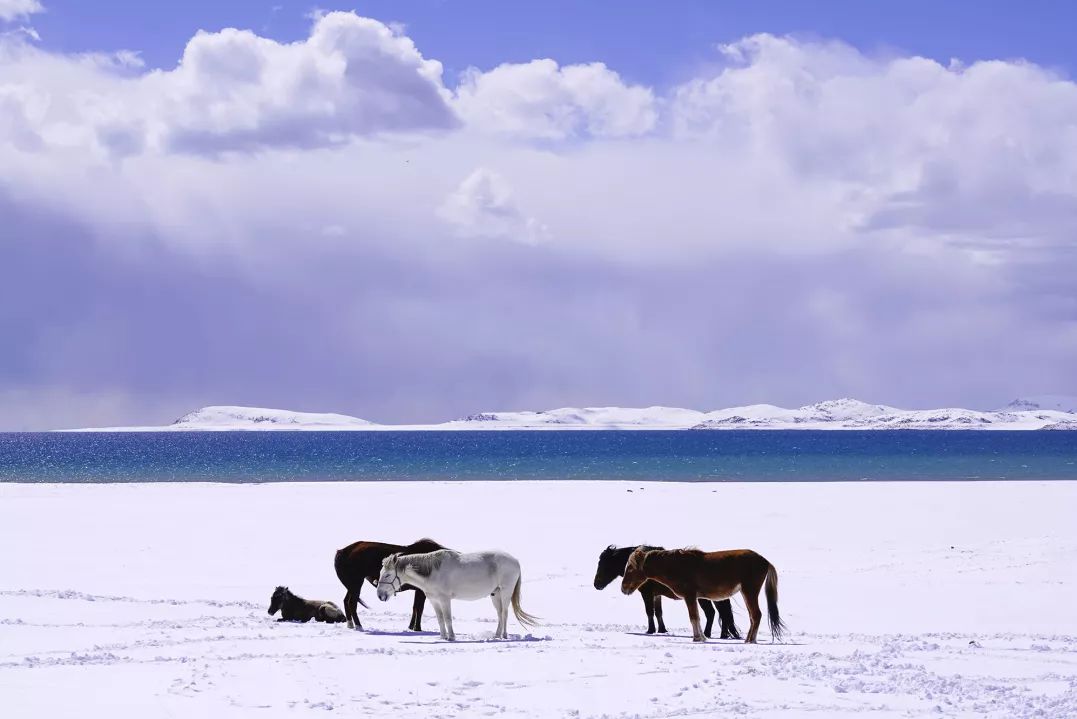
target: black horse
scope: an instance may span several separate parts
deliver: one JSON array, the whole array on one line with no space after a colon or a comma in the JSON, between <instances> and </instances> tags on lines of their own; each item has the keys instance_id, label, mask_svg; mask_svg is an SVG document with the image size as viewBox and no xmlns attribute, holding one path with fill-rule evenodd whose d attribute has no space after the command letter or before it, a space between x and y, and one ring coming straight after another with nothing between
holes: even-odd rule
<instances>
[{"instance_id":1,"label":"black horse","mask_svg":"<svg viewBox=\"0 0 1077 719\"><path fill-rule=\"evenodd\" d=\"M600 555L594 585L596 589L602 590L616 578L624 576L629 556L640 546L619 547L610 544ZM662 634L667 632L663 619L661 598L680 599L667 586L649 579L639 587L644 604L648 622L647 634L652 634L656 631L655 620L657 617L657 631ZM741 639L740 634L736 627L731 605L728 599L712 603L710 600L700 598L698 602L706 617L705 637L710 638L715 614L715 605L717 605L722 639ZM645 551L663 548L643 545Z\"/></svg>"},{"instance_id":2,"label":"black horse","mask_svg":"<svg viewBox=\"0 0 1077 719\"><path fill-rule=\"evenodd\" d=\"M346 588L346 595L344 599L344 612L349 628L363 629L357 614L357 603L367 607L359 595L365 580L376 587L383 560L391 554L398 553L410 554L430 552L446 548L431 539L425 538L406 546L365 540L359 541L337 551L334 560L334 568L339 579ZM399 588L397 592L415 589L412 614L408 626L408 630L421 631L421 623L426 597L423 592L405 584Z\"/></svg>"},{"instance_id":3,"label":"black horse","mask_svg":"<svg viewBox=\"0 0 1077 719\"><path fill-rule=\"evenodd\" d=\"M334 623L347 621L345 615L333 602L318 600L307 600L294 594L286 586L277 586L272 595L268 612L271 616L280 610L282 616L276 621L281 622L290 621L307 622L313 619L320 622Z\"/></svg>"}]
</instances>

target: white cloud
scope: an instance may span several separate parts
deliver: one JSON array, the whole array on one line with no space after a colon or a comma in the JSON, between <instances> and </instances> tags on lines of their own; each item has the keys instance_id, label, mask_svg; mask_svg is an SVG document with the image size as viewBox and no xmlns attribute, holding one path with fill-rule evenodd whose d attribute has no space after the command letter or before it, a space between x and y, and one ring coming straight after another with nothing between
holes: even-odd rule
<instances>
[{"instance_id":1,"label":"white cloud","mask_svg":"<svg viewBox=\"0 0 1077 719\"><path fill-rule=\"evenodd\" d=\"M1077 224L1077 85L1028 63L992 62L945 66L920 57L871 57L840 43L809 43L761 34L724 47L725 67L672 88L659 101L651 89L628 85L602 64L563 66L548 59L467 73L455 90L442 86L440 63L423 56L410 39L375 21L347 13L319 14L306 40L286 45L237 29L195 36L175 70L144 72L132 53L65 56L10 38L0 44L0 180L46 193L69 186L63 195L95 215L114 205L118 214L151 211L171 228L205 222L207 207L229 217L228 234L243 234L238 197L252 187L264 195L269 172L286 172L298 182L289 198L319 188L306 206L332 206L333 221L307 217L308 226L367 226L372 222L429 233L448 215L458 234L541 239L567 250L615 257L679 261L751 248L789 254L814 253L885 241L922 254L946 244L965 249L968 261L994 261L1017 243L1039 247L1070 244ZM237 157L255 151L295 151L289 159ZM498 205L500 184L512 184L512 211ZM264 215L276 211L252 196L248 205ZM203 166L176 155L214 157L217 163ZM502 180L473 170L477 166L497 167ZM356 208L355 187L374 203ZM206 181L208 177L231 177L229 187ZM337 147L350 158L320 152L323 147ZM534 217L559 229L552 237Z\"/></svg>"},{"instance_id":2,"label":"white cloud","mask_svg":"<svg viewBox=\"0 0 1077 719\"><path fill-rule=\"evenodd\" d=\"M45 7L37 0L0 0L0 21L10 22L19 19L28 17L32 14L43 12Z\"/></svg>"},{"instance_id":3,"label":"white cloud","mask_svg":"<svg viewBox=\"0 0 1077 719\"><path fill-rule=\"evenodd\" d=\"M166 141L170 146L197 151L231 150L265 146L322 146L354 136L450 128L455 122L441 80L441 63L424 58L408 37L397 34L381 23L349 13L333 12L319 16L307 41L284 45L247 31L227 30L216 33L199 33L188 43L179 66L173 71L152 74L144 79L160 101L159 116L165 124Z\"/></svg>"},{"instance_id":4,"label":"white cloud","mask_svg":"<svg viewBox=\"0 0 1077 719\"><path fill-rule=\"evenodd\" d=\"M655 98L651 89L636 85L626 85L617 73L600 63L559 67L554 60L544 59L522 64L504 64L486 73L473 69L465 73L457 90L456 107L467 124L482 131L523 138L557 140L580 136L603 137L627 137L646 133L654 127L657 117Z\"/></svg>"},{"instance_id":5,"label":"white cloud","mask_svg":"<svg viewBox=\"0 0 1077 719\"><path fill-rule=\"evenodd\" d=\"M459 236L493 239L501 239L530 244L538 244L549 236L549 230L535 218L525 215L517 205L507 181L497 173L480 167L470 174L447 198L439 209L440 216L451 224Z\"/></svg>"},{"instance_id":6,"label":"white cloud","mask_svg":"<svg viewBox=\"0 0 1077 719\"><path fill-rule=\"evenodd\" d=\"M708 403L697 394L734 376L737 396L714 397L715 405L766 400L793 404L846 393L895 404L994 404L1019 393L1022 372L1037 377L1037 391L1066 391L1077 340L1072 282L1077 231L1077 85L1033 64L1005 61L946 66L920 57L872 57L845 45L757 35L724 48L723 66L665 91L629 86L603 65L564 66L546 60L467 74L457 88L443 86L440 66L386 26L348 14L321 15L307 39L289 46L237 30L196 36L174 71L146 72L129 55L60 55L26 42L0 39L0 203L85 225L101 256L168 252L269 299L283 317L301 300L309 348L331 335L343 377L383 377L405 357L416 358L408 376L429 378L428 396L450 385L464 387L448 415L492 405L638 401L646 403ZM80 358L96 327L75 335L62 326L63 352L47 346L22 364L45 372L42 357ZM453 384L473 367L493 367L500 382L526 368L515 395L481 401L490 373ZM251 352L272 355L277 346L254 338ZM424 365L432 354L447 358L441 374ZM416 390L410 401L428 417L427 397ZM998 377L1016 378L996 398Z\"/></svg>"},{"instance_id":7,"label":"white cloud","mask_svg":"<svg viewBox=\"0 0 1077 719\"><path fill-rule=\"evenodd\" d=\"M754 168L779 166L804 188L830 182L843 188L865 229L917 228L921 232L985 242L1001 237L1022 238L1072 232L1077 213L1077 85L1029 63L995 61L946 66L920 57L872 58L840 43L806 43L761 34L722 48L730 64L713 76L693 79L673 91L668 115L674 138L703 143Z\"/></svg>"},{"instance_id":8,"label":"white cloud","mask_svg":"<svg viewBox=\"0 0 1077 719\"><path fill-rule=\"evenodd\" d=\"M149 149L214 155L222 152L257 150L272 147L323 147L360 136L448 129L458 122L448 103L449 94L441 84L441 63L424 58L408 37L398 35L379 22L346 12L321 14L306 40L285 45L244 30L227 29L214 33L199 32L189 42L176 69L138 74L141 63L136 54L57 56L10 37L0 48L0 62L5 70L0 86L25 97L22 113L29 113L42 141L62 147L76 147L122 155Z\"/></svg>"}]
</instances>

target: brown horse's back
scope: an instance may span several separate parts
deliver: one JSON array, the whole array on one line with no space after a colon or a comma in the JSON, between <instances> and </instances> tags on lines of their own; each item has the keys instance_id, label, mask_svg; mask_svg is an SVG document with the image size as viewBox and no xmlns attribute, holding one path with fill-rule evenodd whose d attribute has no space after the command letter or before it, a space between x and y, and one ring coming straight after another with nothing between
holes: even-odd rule
<instances>
[{"instance_id":1,"label":"brown horse's back","mask_svg":"<svg viewBox=\"0 0 1077 719\"><path fill-rule=\"evenodd\" d=\"M709 596L708 590L715 595L725 594L721 598L726 598L737 592L739 588L757 592L763 586L770 564L763 556L750 549L739 549L711 552L700 552L695 575L696 581L704 596Z\"/></svg>"},{"instance_id":2,"label":"brown horse's back","mask_svg":"<svg viewBox=\"0 0 1077 719\"><path fill-rule=\"evenodd\" d=\"M334 565L338 578L346 587L361 583L364 578L374 583L380 572L382 563L386 557L396 552L407 553L417 553L433 551L444 548L435 541L424 538L410 545L402 545L363 540L355 542L337 551L335 558Z\"/></svg>"},{"instance_id":3,"label":"brown horse's back","mask_svg":"<svg viewBox=\"0 0 1077 719\"><path fill-rule=\"evenodd\" d=\"M362 540L354 543L337 551L334 562L334 566L339 580L347 587L362 583L363 580L373 576L375 579L385 557L400 549L400 545L396 545Z\"/></svg>"},{"instance_id":4,"label":"brown horse's back","mask_svg":"<svg viewBox=\"0 0 1077 719\"><path fill-rule=\"evenodd\" d=\"M384 559L394 553L421 553L443 549L442 545L428 538L423 538L409 545L401 545L365 540L355 542L337 551L334 560L334 568L339 579L347 591L344 600L344 613L350 627L354 624L361 627L356 612L356 604L366 605L359 596L364 581L376 584ZM417 590L410 628L417 630L421 627L421 617L425 596ZM403 585L401 591L415 588L408 585Z\"/></svg>"}]
</instances>

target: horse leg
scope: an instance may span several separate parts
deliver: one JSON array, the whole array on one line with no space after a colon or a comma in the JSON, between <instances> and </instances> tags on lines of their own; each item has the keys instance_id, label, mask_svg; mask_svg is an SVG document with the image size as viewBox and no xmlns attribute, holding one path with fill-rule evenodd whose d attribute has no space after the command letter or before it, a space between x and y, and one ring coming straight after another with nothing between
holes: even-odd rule
<instances>
[{"instance_id":1,"label":"horse leg","mask_svg":"<svg viewBox=\"0 0 1077 719\"><path fill-rule=\"evenodd\" d=\"M655 634L655 623L654 619L655 611L655 597L651 592L641 588L640 593L642 597L648 622L647 634Z\"/></svg>"},{"instance_id":2,"label":"horse leg","mask_svg":"<svg viewBox=\"0 0 1077 719\"><path fill-rule=\"evenodd\" d=\"M693 594L687 594L683 597L687 605L688 611L693 632L693 641L702 642L706 640L700 627L699 610L697 602L697 596Z\"/></svg>"},{"instance_id":3,"label":"horse leg","mask_svg":"<svg viewBox=\"0 0 1077 719\"><path fill-rule=\"evenodd\" d=\"M721 639L742 639L736 626L730 600L726 599L715 603L717 608L720 622L721 634Z\"/></svg>"},{"instance_id":4,"label":"horse leg","mask_svg":"<svg viewBox=\"0 0 1077 719\"><path fill-rule=\"evenodd\" d=\"M504 598L504 594L500 588L491 594L491 598L498 620L497 630L495 632L495 639L507 639L507 623L508 605Z\"/></svg>"},{"instance_id":5,"label":"horse leg","mask_svg":"<svg viewBox=\"0 0 1077 719\"><path fill-rule=\"evenodd\" d=\"M662 596L656 593L654 596L654 611L658 627L658 633L668 633L664 623L663 614Z\"/></svg>"},{"instance_id":6,"label":"horse leg","mask_svg":"<svg viewBox=\"0 0 1077 719\"><path fill-rule=\"evenodd\" d=\"M502 630L501 613L500 600L497 589L495 592L490 595L491 599L498 621L494 636L494 639L501 639Z\"/></svg>"},{"instance_id":7,"label":"horse leg","mask_svg":"<svg viewBox=\"0 0 1077 719\"><path fill-rule=\"evenodd\" d=\"M356 589L349 589L345 597L345 610L348 626L351 629L362 630L362 626L357 614L357 608L360 591L362 585L361 584Z\"/></svg>"},{"instance_id":8,"label":"horse leg","mask_svg":"<svg viewBox=\"0 0 1077 719\"><path fill-rule=\"evenodd\" d=\"M762 617L762 612L759 605L758 597L759 587L753 592L747 588L742 588L742 596L750 618L750 627L745 642L748 643L756 643L756 636Z\"/></svg>"},{"instance_id":9,"label":"horse leg","mask_svg":"<svg viewBox=\"0 0 1077 719\"><path fill-rule=\"evenodd\" d=\"M352 593L352 613L355 619L355 629L360 630L363 628L357 614L357 606L360 599L361 589L363 585L361 579L358 585L357 585Z\"/></svg>"},{"instance_id":10,"label":"horse leg","mask_svg":"<svg viewBox=\"0 0 1077 719\"><path fill-rule=\"evenodd\" d=\"M451 598L446 598L444 601L444 610L443 608L447 633L447 641L455 641L455 634L452 625L451 602Z\"/></svg>"},{"instance_id":11,"label":"horse leg","mask_svg":"<svg viewBox=\"0 0 1077 719\"><path fill-rule=\"evenodd\" d=\"M709 639L712 635L712 629L715 615L715 611L711 601L703 598L699 598L698 603L703 610L706 619L706 623L704 631L704 636Z\"/></svg>"},{"instance_id":12,"label":"horse leg","mask_svg":"<svg viewBox=\"0 0 1077 719\"><path fill-rule=\"evenodd\" d=\"M438 621L440 638L447 639L447 636L444 613L442 605L440 601L432 598L431 601Z\"/></svg>"},{"instance_id":13,"label":"horse leg","mask_svg":"<svg viewBox=\"0 0 1077 719\"><path fill-rule=\"evenodd\" d=\"M510 597L502 590L500 593L500 613L499 617L502 628L502 639L508 639L507 626L511 601Z\"/></svg>"},{"instance_id":14,"label":"horse leg","mask_svg":"<svg viewBox=\"0 0 1077 719\"><path fill-rule=\"evenodd\" d=\"M421 591L416 588L411 620L408 629L414 631L421 632L421 621L426 599L426 595Z\"/></svg>"}]
</instances>

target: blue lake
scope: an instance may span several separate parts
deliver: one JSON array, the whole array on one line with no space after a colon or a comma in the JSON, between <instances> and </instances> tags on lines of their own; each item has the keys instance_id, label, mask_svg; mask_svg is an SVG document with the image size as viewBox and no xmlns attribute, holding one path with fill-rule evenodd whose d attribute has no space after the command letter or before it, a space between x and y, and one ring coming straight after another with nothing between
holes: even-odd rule
<instances>
[{"instance_id":1,"label":"blue lake","mask_svg":"<svg viewBox=\"0 0 1077 719\"><path fill-rule=\"evenodd\" d=\"M1027 480L1077 480L1077 432L1023 431L514 431L472 432L237 432L143 433L0 433L0 482L127 482L206 481L235 482L422 480L528 480L532 479L694 481Z\"/></svg>"}]
</instances>

